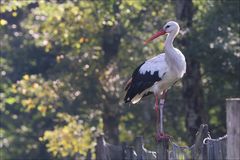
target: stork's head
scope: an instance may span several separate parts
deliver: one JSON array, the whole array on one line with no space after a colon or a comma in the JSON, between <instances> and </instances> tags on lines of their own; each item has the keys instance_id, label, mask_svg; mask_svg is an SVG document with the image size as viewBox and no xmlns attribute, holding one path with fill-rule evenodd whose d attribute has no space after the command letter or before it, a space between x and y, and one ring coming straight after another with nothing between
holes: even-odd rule
<instances>
[{"instance_id":1,"label":"stork's head","mask_svg":"<svg viewBox=\"0 0 240 160\"><path fill-rule=\"evenodd\" d=\"M166 33L177 32L181 29L180 28L177 22L173 21L171 21L167 22L164 26L163 29Z\"/></svg>"},{"instance_id":2,"label":"stork's head","mask_svg":"<svg viewBox=\"0 0 240 160\"><path fill-rule=\"evenodd\" d=\"M162 35L164 35L168 33L171 34L171 33L175 34L179 32L180 28L177 22L173 21L170 21L166 23L162 29L161 29L151 37L144 42L144 44L146 44L150 42L156 38Z\"/></svg>"}]
</instances>

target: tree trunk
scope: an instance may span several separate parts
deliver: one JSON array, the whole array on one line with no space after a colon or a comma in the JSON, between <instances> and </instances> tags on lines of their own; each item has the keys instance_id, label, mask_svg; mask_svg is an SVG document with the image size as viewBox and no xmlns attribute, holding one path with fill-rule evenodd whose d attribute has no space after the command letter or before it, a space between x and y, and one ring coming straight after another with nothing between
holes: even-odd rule
<instances>
[{"instance_id":1,"label":"tree trunk","mask_svg":"<svg viewBox=\"0 0 240 160\"><path fill-rule=\"evenodd\" d=\"M104 127L104 133L107 139L110 143L118 144L119 142L119 136L118 138L119 132L118 126L119 124L119 118L120 118L117 112L117 111L119 108L120 107L116 105L116 98L108 92L105 92L106 96L106 98L103 109L103 115L102 115ZM114 33L116 28L105 28L105 30L103 34L103 40L102 47L104 51L104 57L105 67L106 71L109 65L110 67L112 66L107 64L111 63L111 59L117 54L119 45L120 45L120 35ZM105 81L108 81L108 79L105 79Z\"/></svg>"},{"instance_id":2,"label":"tree trunk","mask_svg":"<svg viewBox=\"0 0 240 160\"><path fill-rule=\"evenodd\" d=\"M118 0L113 4L113 8L115 19L115 20L119 22L113 25L107 25L107 24L103 26L102 41L102 48L104 52L104 66L106 71L110 65L111 68L111 60L117 55L119 48L120 44L120 40L123 34L122 33L123 29L120 20L116 15L119 14L120 10L119 11L119 6L121 2L122 1ZM103 128L105 136L110 143L117 144L119 143L119 122L120 116L118 111L120 107L117 104L116 106L117 98L112 95L108 92L105 92L106 96L105 105L104 103L102 119L103 117ZM109 79L105 79L106 82Z\"/></svg>"},{"instance_id":3,"label":"tree trunk","mask_svg":"<svg viewBox=\"0 0 240 160\"><path fill-rule=\"evenodd\" d=\"M103 114L103 121L104 127L103 125L104 134L109 143L114 144L119 144L119 117L118 115L113 113L114 112L109 112L105 110ZM114 106L110 106L108 107L112 107Z\"/></svg>"},{"instance_id":4,"label":"tree trunk","mask_svg":"<svg viewBox=\"0 0 240 160\"><path fill-rule=\"evenodd\" d=\"M200 64L198 61L193 59L189 58L187 62L187 66L188 68L185 76L183 80L183 97L186 103L186 112L187 110L185 122L186 120L186 127L188 131L188 135L190 136L190 142L193 143L197 132L199 127L202 123L202 118L201 113L203 109L203 92L201 86Z\"/></svg>"},{"instance_id":5,"label":"tree trunk","mask_svg":"<svg viewBox=\"0 0 240 160\"><path fill-rule=\"evenodd\" d=\"M201 113L203 109L203 92L201 83L200 62L192 56L189 56L191 52L188 39L188 34L186 34L186 36L182 38L181 42L180 42L186 49L182 52L185 54L187 63L187 70L185 75L183 79L183 96L184 100L186 103L186 126L188 133L188 137L190 137L190 142L193 143L195 138L195 135L198 130L198 129L202 122L202 118ZM175 0L175 11L177 19L178 19L185 23L189 30L191 30L192 24L192 19L194 12L193 13L194 10L192 0Z\"/></svg>"}]
</instances>

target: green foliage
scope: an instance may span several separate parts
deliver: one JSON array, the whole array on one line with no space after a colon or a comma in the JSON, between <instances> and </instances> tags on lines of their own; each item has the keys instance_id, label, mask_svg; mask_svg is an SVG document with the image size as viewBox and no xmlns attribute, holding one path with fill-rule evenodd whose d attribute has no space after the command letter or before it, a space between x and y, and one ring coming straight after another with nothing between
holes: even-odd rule
<instances>
[{"instance_id":1,"label":"green foliage","mask_svg":"<svg viewBox=\"0 0 240 160\"><path fill-rule=\"evenodd\" d=\"M235 15L240 11L236 6L240 3L236 1L225 1L221 2L216 2L210 5L208 12L205 13L203 17L203 22L201 22L202 29L195 33L198 38L193 40L200 42L200 48L198 44L193 45L193 48L199 48L198 52L200 61L202 65L202 74L203 76L202 81L204 86L205 100L205 104L207 108L209 115L209 119L210 127L217 128L217 130L213 130L213 134L216 136L220 136L226 132L226 128L224 127L226 123L225 104L225 98L230 97L234 97L239 96L239 91L236 89L239 88L239 81L240 73L238 72L239 64L239 41L240 43L239 34L239 22L240 18Z\"/></svg>"},{"instance_id":2,"label":"green foliage","mask_svg":"<svg viewBox=\"0 0 240 160\"><path fill-rule=\"evenodd\" d=\"M119 135L120 141L133 140L136 135L143 135L147 141L147 146L151 148L154 140L155 126L155 120L153 107L153 102L150 97L134 107L129 107L120 103L123 92L123 86L133 69L144 60L162 52L164 39L160 39L160 44L154 42L146 47L142 45L143 41L162 26L168 20L174 20L174 3L167 1L148 1L144 0L134 1L125 0L101 1L13 1L1 1L0 11L1 15L0 22L1 45L0 56L0 96L1 126L0 130L1 138L0 143L2 159L13 159L27 157L31 159L41 158L46 159L60 159L67 158L72 159L81 155L86 155L87 149L93 149L96 135L101 131L109 132L119 128ZM239 95L239 45L239 13L239 1L193 1L196 10L193 19L193 26L189 33L184 23L180 22L183 30L176 41L175 46L181 49L185 56L200 60L206 120L210 125L211 132L216 136L222 135L226 132L225 121L225 98ZM173 136L179 142L185 144L187 140L185 124L185 108L181 92L182 84L178 83L169 91L165 111L165 130ZM103 120L107 117L114 117L113 121L120 121L114 128L107 128L108 123ZM190 46L186 49L179 41L187 35Z\"/></svg>"},{"instance_id":3,"label":"green foliage","mask_svg":"<svg viewBox=\"0 0 240 160\"><path fill-rule=\"evenodd\" d=\"M15 104L21 106L23 106L22 110L28 112L35 110L39 111L42 116L46 116L47 113L54 113L58 107L62 106L61 101L59 101L59 96L57 95L57 91L64 85L60 83L62 82L50 82L46 81L39 76L33 75L24 75L22 80L18 81L17 82L17 83L12 85L10 89L10 97L6 97L6 103L10 105Z\"/></svg>"},{"instance_id":4,"label":"green foliage","mask_svg":"<svg viewBox=\"0 0 240 160\"><path fill-rule=\"evenodd\" d=\"M66 124L62 126L56 125L54 129L55 130L49 130L45 131L43 137L39 137L41 141L48 141L47 146L49 152L53 154L53 156L60 157L73 157L80 153L86 156L88 149L93 149L96 144L93 138L93 132L95 129L87 126L76 116L72 116L65 113L58 113L57 115L57 119L58 123L64 123Z\"/></svg>"},{"instance_id":5,"label":"green foliage","mask_svg":"<svg viewBox=\"0 0 240 160\"><path fill-rule=\"evenodd\" d=\"M14 16L14 12L15 14L17 10L21 8L28 7L26 6L37 1L34 0L30 1L26 1L10 0L2 0L1 2L1 6L0 13L2 13L11 12Z\"/></svg>"}]
</instances>

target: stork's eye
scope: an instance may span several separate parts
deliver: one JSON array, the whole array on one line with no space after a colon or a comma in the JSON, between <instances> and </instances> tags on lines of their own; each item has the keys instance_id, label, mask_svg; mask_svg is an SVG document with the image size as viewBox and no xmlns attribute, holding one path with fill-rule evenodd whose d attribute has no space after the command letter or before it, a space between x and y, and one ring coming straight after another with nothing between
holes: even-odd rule
<instances>
[{"instance_id":1,"label":"stork's eye","mask_svg":"<svg viewBox=\"0 0 240 160\"><path fill-rule=\"evenodd\" d=\"M168 24L166 27L166 29L170 27Z\"/></svg>"}]
</instances>

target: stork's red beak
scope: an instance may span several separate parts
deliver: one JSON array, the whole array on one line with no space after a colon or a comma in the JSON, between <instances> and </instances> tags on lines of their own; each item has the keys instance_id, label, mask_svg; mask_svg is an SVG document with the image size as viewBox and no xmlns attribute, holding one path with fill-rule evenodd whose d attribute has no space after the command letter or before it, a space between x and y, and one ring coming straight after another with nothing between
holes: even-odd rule
<instances>
[{"instance_id":1,"label":"stork's red beak","mask_svg":"<svg viewBox=\"0 0 240 160\"><path fill-rule=\"evenodd\" d=\"M147 44L156 38L162 35L166 34L165 30L162 29L153 35L151 36L153 37L151 37L144 42L145 46Z\"/></svg>"}]
</instances>

